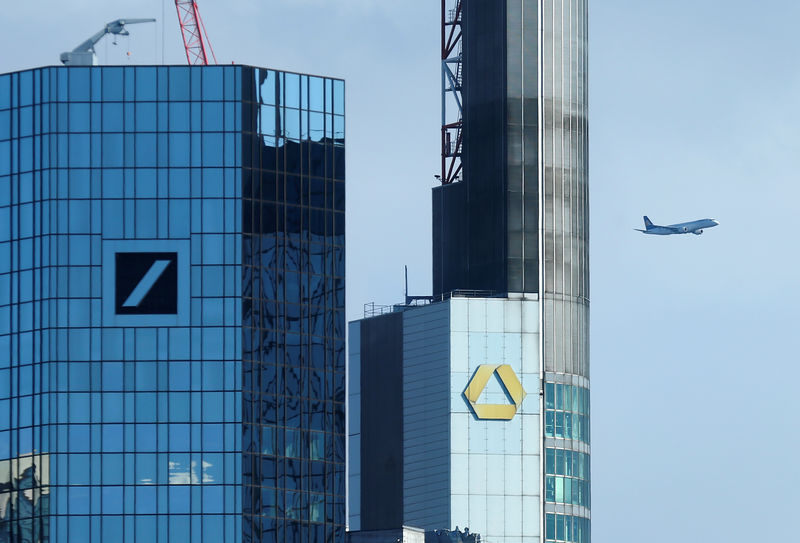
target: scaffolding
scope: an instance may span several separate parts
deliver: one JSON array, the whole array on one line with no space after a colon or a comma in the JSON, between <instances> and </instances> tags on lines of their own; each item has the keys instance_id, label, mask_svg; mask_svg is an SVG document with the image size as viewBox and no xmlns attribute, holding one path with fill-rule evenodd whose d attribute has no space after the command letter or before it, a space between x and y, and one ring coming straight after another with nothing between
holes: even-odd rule
<instances>
[{"instance_id":1,"label":"scaffolding","mask_svg":"<svg viewBox=\"0 0 800 543\"><path fill-rule=\"evenodd\" d=\"M441 159L441 174L435 177L443 184L449 184L458 181L461 177L462 168L461 161L463 122L462 93L463 64L462 59L462 0L441 0L441 11L442 100Z\"/></svg>"}]
</instances>

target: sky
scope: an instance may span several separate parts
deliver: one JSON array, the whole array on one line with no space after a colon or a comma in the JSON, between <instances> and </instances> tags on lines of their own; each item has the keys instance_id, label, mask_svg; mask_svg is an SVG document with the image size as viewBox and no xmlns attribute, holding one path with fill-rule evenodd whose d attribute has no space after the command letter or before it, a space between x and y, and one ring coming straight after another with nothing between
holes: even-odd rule
<instances>
[{"instance_id":1,"label":"sky","mask_svg":"<svg viewBox=\"0 0 800 543\"><path fill-rule=\"evenodd\" d=\"M798 343L800 290L797 230L800 148L800 46L796 40L800 3L788 0L672 0L668 2L590 1L590 166L591 236L592 494L593 539L597 542L791 541L800 538L794 521L800 487L800 463L793 460L800 445ZM430 193L439 165L439 4L430 0L229 0L199 4L218 60L345 78L347 83L347 319L360 318L364 303L392 304L403 299L403 265L408 265L411 294L430 293ZM174 3L160 0L42 0L7 3L0 18L0 73L52 63L111 20L123 17L157 17L158 23L130 27L132 36L99 44L101 63L185 63ZM712 216L721 225L698 236L649 237L635 232L646 213L658 225Z\"/></svg>"}]
</instances>

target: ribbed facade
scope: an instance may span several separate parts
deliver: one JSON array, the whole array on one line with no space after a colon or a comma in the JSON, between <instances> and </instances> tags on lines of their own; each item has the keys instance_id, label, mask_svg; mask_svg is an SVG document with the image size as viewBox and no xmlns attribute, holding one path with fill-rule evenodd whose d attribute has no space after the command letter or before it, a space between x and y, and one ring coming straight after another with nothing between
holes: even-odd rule
<instances>
[{"instance_id":1,"label":"ribbed facade","mask_svg":"<svg viewBox=\"0 0 800 543\"><path fill-rule=\"evenodd\" d=\"M541 130L540 143L541 275L540 298L542 302L542 354L545 389L544 522L545 541L590 541L590 489L589 344L589 292L588 101L587 75L588 0L563 0L540 2L540 116Z\"/></svg>"},{"instance_id":2,"label":"ribbed facade","mask_svg":"<svg viewBox=\"0 0 800 543\"><path fill-rule=\"evenodd\" d=\"M588 338L589 266L588 134L587 47L587 0L565 0L560 2L542 2L541 62L542 84L541 120L543 128L541 135L542 236L541 249L543 255L541 292L544 303L544 351L545 371L589 376Z\"/></svg>"}]
</instances>

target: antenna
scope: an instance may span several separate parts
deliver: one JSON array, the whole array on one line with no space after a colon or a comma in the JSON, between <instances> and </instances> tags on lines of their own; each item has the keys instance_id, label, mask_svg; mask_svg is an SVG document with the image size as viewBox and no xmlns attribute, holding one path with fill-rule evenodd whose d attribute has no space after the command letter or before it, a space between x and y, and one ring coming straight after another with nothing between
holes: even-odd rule
<instances>
[{"instance_id":1,"label":"antenna","mask_svg":"<svg viewBox=\"0 0 800 543\"><path fill-rule=\"evenodd\" d=\"M410 300L408 294L408 270L407 265L404 265L405 277L405 289L404 294L405 300L405 304L408 305L410 304Z\"/></svg>"}]
</instances>

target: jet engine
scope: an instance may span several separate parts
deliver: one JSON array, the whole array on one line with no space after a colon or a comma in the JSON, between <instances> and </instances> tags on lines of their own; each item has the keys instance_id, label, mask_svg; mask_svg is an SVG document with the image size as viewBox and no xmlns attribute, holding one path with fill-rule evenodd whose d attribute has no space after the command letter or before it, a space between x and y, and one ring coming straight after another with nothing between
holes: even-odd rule
<instances>
[{"instance_id":1,"label":"jet engine","mask_svg":"<svg viewBox=\"0 0 800 543\"><path fill-rule=\"evenodd\" d=\"M697 230L693 232L696 235L700 235L704 232L703 231L702 229L698 230Z\"/></svg>"}]
</instances>

